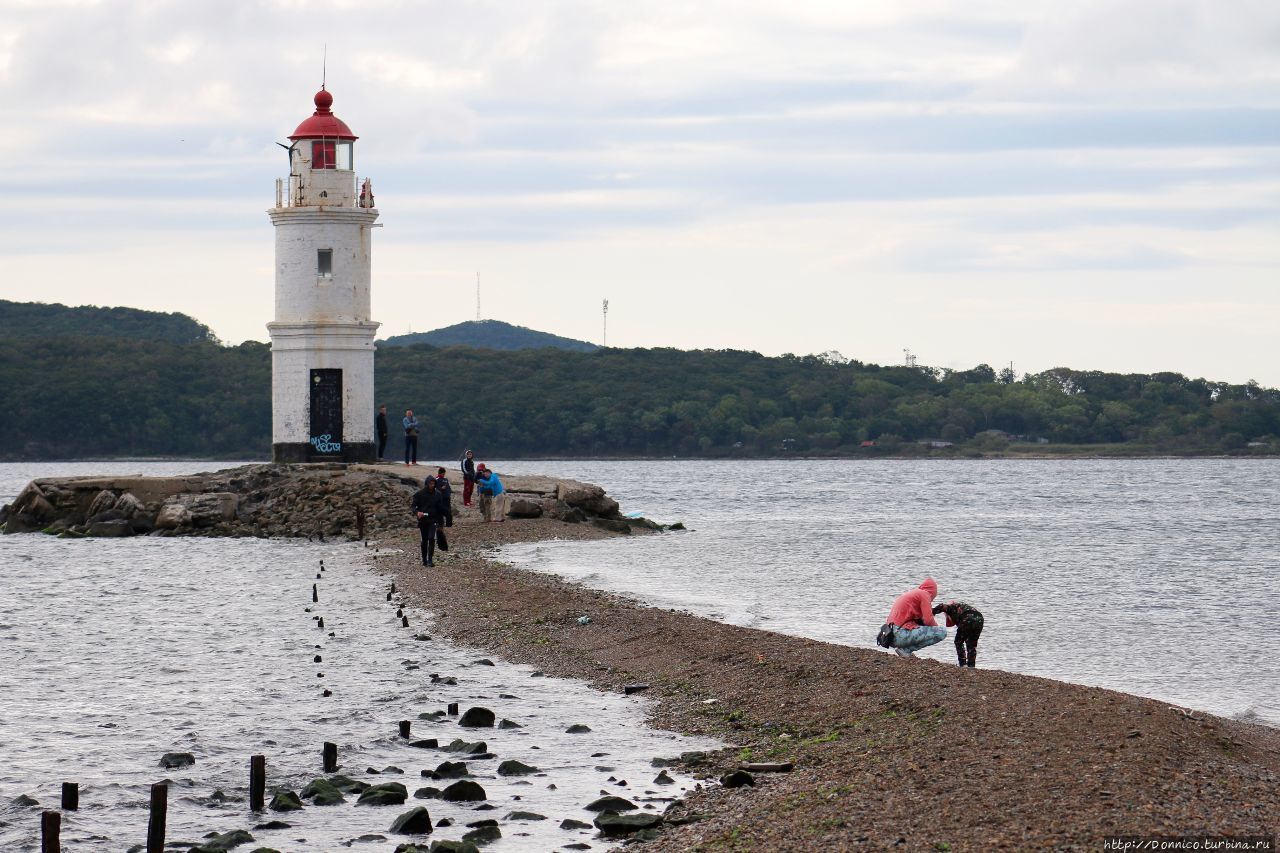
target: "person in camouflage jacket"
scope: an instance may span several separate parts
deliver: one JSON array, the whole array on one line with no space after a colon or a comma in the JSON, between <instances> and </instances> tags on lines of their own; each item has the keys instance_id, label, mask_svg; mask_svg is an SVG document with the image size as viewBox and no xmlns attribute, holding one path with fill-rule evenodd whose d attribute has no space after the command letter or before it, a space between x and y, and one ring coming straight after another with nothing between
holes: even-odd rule
<instances>
[{"instance_id":1,"label":"person in camouflage jacket","mask_svg":"<svg viewBox=\"0 0 1280 853\"><path fill-rule=\"evenodd\" d=\"M983 615L973 606L963 602L951 601L934 607L931 611L935 614L945 613L947 627L957 626L954 641L960 666L975 667L976 657L976 647L984 625Z\"/></svg>"}]
</instances>

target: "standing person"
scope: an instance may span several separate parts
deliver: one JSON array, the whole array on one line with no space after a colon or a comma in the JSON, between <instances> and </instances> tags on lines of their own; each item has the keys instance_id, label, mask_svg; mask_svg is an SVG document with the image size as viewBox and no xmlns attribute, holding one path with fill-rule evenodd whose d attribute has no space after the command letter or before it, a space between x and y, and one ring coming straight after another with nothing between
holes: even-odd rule
<instances>
[{"instance_id":1,"label":"standing person","mask_svg":"<svg viewBox=\"0 0 1280 853\"><path fill-rule=\"evenodd\" d=\"M403 421L403 426L405 434L405 465L417 465L417 449L419 422L412 409L407 409Z\"/></svg>"},{"instance_id":2,"label":"standing person","mask_svg":"<svg viewBox=\"0 0 1280 853\"><path fill-rule=\"evenodd\" d=\"M445 527L453 527L453 515L451 502L452 494L451 484L448 478L444 467L438 467L436 476L437 490L444 498L445 508Z\"/></svg>"},{"instance_id":3,"label":"standing person","mask_svg":"<svg viewBox=\"0 0 1280 853\"><path fill-rule=\"evenodd\" d=\"M496 473L481 464L477 468L477 480L481 495L481 508L486 520L501 522L505 521L506 509L506 498L504 486ZM488 498L486 510L486 495Z\"/></svg>"},{"instance_id":4,"label":"standing person","mask_svg":"<svg viewBox=\"0 0 1280 853\"><path fill-rule=\"evenodd\" d=\"M380 407L375 420L376 433L378 442L377 449L377 460L382 461L388 437L387 408L385 404Z\"/></svg>"},{"instance_id":5,"label":"standing person","mask_svg":"<svg viewBox=\"0 0 1280 853\"><path fill-rule=\"evenodd\" d=\"M427 476L423 488L413 495L411 506L417 520L420 533L422 564L426 567L434 567L433 557L436 544L437 531L444 522L445 516L443 497L437 489L437 483L435 477Z\"/></svg>"},{"instance_id":6,"label":"standing person","mask_svg":"<svg viewBox=\"0 0 1280 853\"><path fill-rule=\"evenodd\" d=\"M949 601L945 604L935 606L932 610L933 614L945 613L947 627L957 626L954 642L960 667L974 668L976 661L976 647L984 625L983 615L976 608L964 602Z\"/></svg>"},{"instance_id":7,"label":"standing person","mask_svg":"<svg viewBox=\"0 0 1280 853\"><path fill-rule=\"evenodd\" d=\"M914 657L914 652L939 642L946 637L946 628L937 625L933 618L932 603L937 594L937 583L931 578L926 578L918 587L902 594L893 602L886 625L894 626L892 646L900 657Z\"/></svg>"},{"instance_id":8,"label":"standing person","mask_svg":"<svg viewBox=\"0 0 1280 853\"><path fill-rule=\"evenodd\" d=\"M470 507L472 504L472 496L476 478L476 471L473 451L467 448L461 461L461 468L463 476L463 507Z\"/></svg>"}]
</instances>

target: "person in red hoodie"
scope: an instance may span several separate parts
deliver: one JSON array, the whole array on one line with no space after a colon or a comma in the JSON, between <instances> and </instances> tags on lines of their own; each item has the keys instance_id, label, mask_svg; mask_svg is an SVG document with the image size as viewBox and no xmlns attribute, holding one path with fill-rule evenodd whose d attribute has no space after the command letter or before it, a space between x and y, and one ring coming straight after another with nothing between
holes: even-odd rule
<instances>
[{"instance_id":1,"label":"person in red hoodie","mask_svg":"<svg viewBox=\"0 0 1280 853\"><path fill-rule=\"evenodd\" d=\"M893 645L896 654L903 657L914 657L914 652L939 642L946 637L946 628L937 625L933 617L932 603L937 594L937 583L931 578L926 578L919 586L900 595L892 605L887 622L895 627Z\"/></svg>"}]
</instances>

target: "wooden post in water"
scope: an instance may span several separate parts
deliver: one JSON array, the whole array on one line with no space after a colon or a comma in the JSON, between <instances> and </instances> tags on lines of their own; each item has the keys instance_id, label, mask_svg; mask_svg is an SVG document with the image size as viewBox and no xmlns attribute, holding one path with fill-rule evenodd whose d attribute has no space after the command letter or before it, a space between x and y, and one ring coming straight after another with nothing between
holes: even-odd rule
<instances>
[{"instance_id":1,"label":"wooden post in water","mask_svg":"<svg viewBox=\"0 0 1280 853\"><path fill-rule=\"evenodd\" d=\"M318 584L313 584L313 602L318 602Z\"/></svg>"},{"instance_id":2,"label":"wooden post in water","mask_svg":"<svg viewBox=\"0 0 1280 853\"><path fill-rule=\"evenodd\" d=\"M390 592L394 594L397 590L396 584L393 581L390 586Z\"/></svg>"},{"instance_id":3,"label":"wooden post in water","mask_svg":"<svg viewBox=\"0 0 1280 853\"><path fill-rule=\"evenodd\" d=\"M409 620L407 616L402 616L402 627L409 627Z\"/></svg>"},{"instance_id":4,"label":"wooden post in water","mask_svg":"<svg viewBox=\"0 0 1280 853\"><path fill-rule=\"evenodd\" d=\"M265 803L265 790L266 772L265 755L252 755L250 762L250 782L249 786L250 808L254 811L263 811Z\"/></svg>"},{"instance_id":5,"label":"wooden post in water","mask_svg":"<svg viewBox=\"0 0 1280 853\"><path fill-rule=\"evenodd\" d=\"M411 725L411 721L407 720L401 720L399 723L399 733L402 738L407 739L410 737Z\"/></svg>"},{"instance_id":6,"label":"wooden post in water","mask_svg":"<svg viewBox=\"0 0 1280 853\"><path fill-rule=\"evenodd\" d=\"M79 796L78 783L72 782L63 782L61 793L61 806L64 811L73 811L78 810Z\"/></svg>"},{"instance_id":7,"label":"wooden post in water","mask_svg":"<svg viewBox=\"0 0 1280 853\"><path fill-rule=\"evenodd\" d=\"M323 745L323 764L324 772L329 773L336 772L338 767L337 760L337 745L326 741Z\"/></svg>"},{"instance_id":8,"label":"wooden post in water","mask_svg":"<svg viewBox=\"0 0 1280 853\"><path fill-rule=\"evenodd\" d=\"M41 819L41 853L61 853L60 837L61 813L56 811L47 810L42 812Z\"/></svg>"},{"instance_id":9,"label":"wooden post in water","mask_svg":"<svg viewBox=\"0 0 1280 853\"><path fill-rule=\"evenodd\" d=\"M167 816L167 799L168 785L163 783L156 783L151 786L150 807L146 849L147 853L163 853L164 848Z\"/></svg>"}]
</instances>

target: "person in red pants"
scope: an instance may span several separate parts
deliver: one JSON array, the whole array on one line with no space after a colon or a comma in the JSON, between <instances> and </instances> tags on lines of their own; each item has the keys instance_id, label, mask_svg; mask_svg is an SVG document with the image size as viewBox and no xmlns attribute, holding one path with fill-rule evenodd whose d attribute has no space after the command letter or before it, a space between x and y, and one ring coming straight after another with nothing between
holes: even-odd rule
<instances>
[{"instance_id":1,"label":"person in red pants","mask_svg":"<svg viewBox=\"0 0 1280 853\"><path fill-rule=\"evenodd\" d=\"M463 507L469 507L472 505L472 496L475 484L476 477L476 473L473 450L467 449L461 461L461 468L463 476Z\"/></svg>"}]
</instances>

